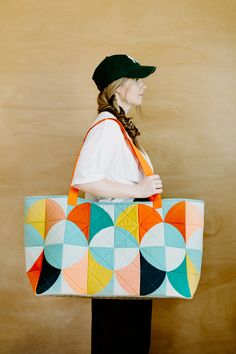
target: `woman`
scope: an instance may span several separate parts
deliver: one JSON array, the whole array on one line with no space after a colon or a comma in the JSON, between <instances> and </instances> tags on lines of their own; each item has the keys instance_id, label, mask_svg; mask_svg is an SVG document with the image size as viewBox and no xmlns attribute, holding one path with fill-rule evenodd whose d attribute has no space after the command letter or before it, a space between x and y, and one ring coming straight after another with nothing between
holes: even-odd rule
<instances>
[{"instance_id":1,"label":"woman","mask_svg":"<svg viewBox=\"0 0 236 354\"><path fill-rule=\"evenodd\" d=\"M97 201L113 201L111 202L146 200L151 196L158 193L162 193L162 183L159 175L145 176L138 162L126 142L119 126L116 122L108 119L98 124L90 130L81 150L71 185L85 192L85 199ZM96 299L92 298L92 354L122 354L148 354L150 349L152 303L152 299ZM98 115L93 124L104 118L110 118L117 119L123 124L128 136L143 155L153 169L149 156L138 142L137 137L140 133L136 127L126 115L132 106L141 106L145 86L142 79L148 76L156 70L156 66L143 66L130 56L123 54L107 56L96 68L92 78L100 92L98 96Z\"/></svg>"}]
</instances>

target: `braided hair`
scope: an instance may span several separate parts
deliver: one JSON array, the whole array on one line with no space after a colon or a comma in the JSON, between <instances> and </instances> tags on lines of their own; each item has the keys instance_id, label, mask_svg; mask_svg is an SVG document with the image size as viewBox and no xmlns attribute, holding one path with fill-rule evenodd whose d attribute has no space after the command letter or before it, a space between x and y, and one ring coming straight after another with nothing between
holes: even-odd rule
<instances>
[{"instance_id":1,"label":"braided hair","mask_svg":"<svg viewBox=\"0 0 236 354\"><path fill-rule=\"evenodd\" d=\"M138 129L132 121L133 117L127 117L122 107L120 107L116 101L114 92L115 92L117 88L127 80L127 78L122 78L115 81L110 84L100 92L97 98L98 108L98 113L100 113L104 111L107 111L111 113L116 116L116 117L121 123L137 148L141 150L140 144L139 143L137 139L137 136L141 134L140 133Z\"/></svg>"}]
</instances>

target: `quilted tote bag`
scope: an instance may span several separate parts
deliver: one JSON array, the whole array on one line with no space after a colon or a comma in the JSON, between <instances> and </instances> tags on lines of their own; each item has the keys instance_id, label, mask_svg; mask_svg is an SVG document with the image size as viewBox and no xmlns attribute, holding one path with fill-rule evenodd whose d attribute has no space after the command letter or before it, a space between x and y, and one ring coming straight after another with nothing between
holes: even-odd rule
<instances>
[{"instance_id":1,"label":"quilted tote bag","mask_svg":"<svg viewBox=\"0 0 236 354\"><path fill-rule=\"evenodd\" d=\"M26 270L30 282L35 295L68 295L109 298L117 297L148 298L165 297L192 299L200 280L202 258L204 215L204 201L200 200L181 198L170 198L162 199L160 194L153 195L145 201L119 202L96 202L78 197L79 190L71 186L68 195L30 196L25 197L24 222L24 238ZM123 126L117 119L109 118L104 118L90 128L84 138L94 126L106 119L112 119L119 124L123 134L129 146L141 165L145 175L152 175L153 171L142 155L129 138Z\"/></svg>"}]
</instances>

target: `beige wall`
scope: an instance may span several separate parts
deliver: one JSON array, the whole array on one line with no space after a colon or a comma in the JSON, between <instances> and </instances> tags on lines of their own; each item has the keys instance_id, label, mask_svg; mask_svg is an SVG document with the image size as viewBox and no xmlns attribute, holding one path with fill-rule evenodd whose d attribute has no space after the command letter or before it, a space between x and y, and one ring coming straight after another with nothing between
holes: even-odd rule
<instances>
[{"instance_id":1,"label":"beige wall","mask_svg":"<svg viewBox=\"0 0 236 354\"><path fill-rule=\"evenodd\" d=\"M25 272L23 241L23 209L24 197L28 195L54 195L67 194L76 156L86 130L96 116L96 97L98 92L91 78L94 68L106 54L127 53L144 64L157 65L158 69L155 74L145 80L147 87L143 105L144 119L135 119L141 134L140 141L149 154L157 173L162 177L164 191L162 197L185 197L205 200L206 204L203 263L201 281L193 300L167 299L154 300L152 341L151 354L201 354L212 353L227 354L236 352L234 337L235 327L235 186L235 143L236 41L235 0L169 0L129 1L35 0L1 0L0 5L0 65L1 193L1 304L0 341L2 346L1 353L90 354L90 300L77 298L35 297L32 293Z\"/></svg>"}]
</instances>

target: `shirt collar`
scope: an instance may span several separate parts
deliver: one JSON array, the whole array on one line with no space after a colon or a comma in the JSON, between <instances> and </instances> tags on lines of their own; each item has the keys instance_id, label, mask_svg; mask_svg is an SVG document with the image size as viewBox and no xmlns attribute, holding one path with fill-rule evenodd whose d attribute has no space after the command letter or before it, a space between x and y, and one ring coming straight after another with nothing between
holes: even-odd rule
<instances>
[{"instance_id":1,"label":"shirt collar","mask_svg":"<svg viewBox=\"0 0 236 354\"><path fill-rule=\"evenodd\" d=\"M104 112L99 113L97 118L101 119L106 118L113 118L117 119L117 117L113 114L107 111L102 111Z\"/></svg>"}]
</instances>

